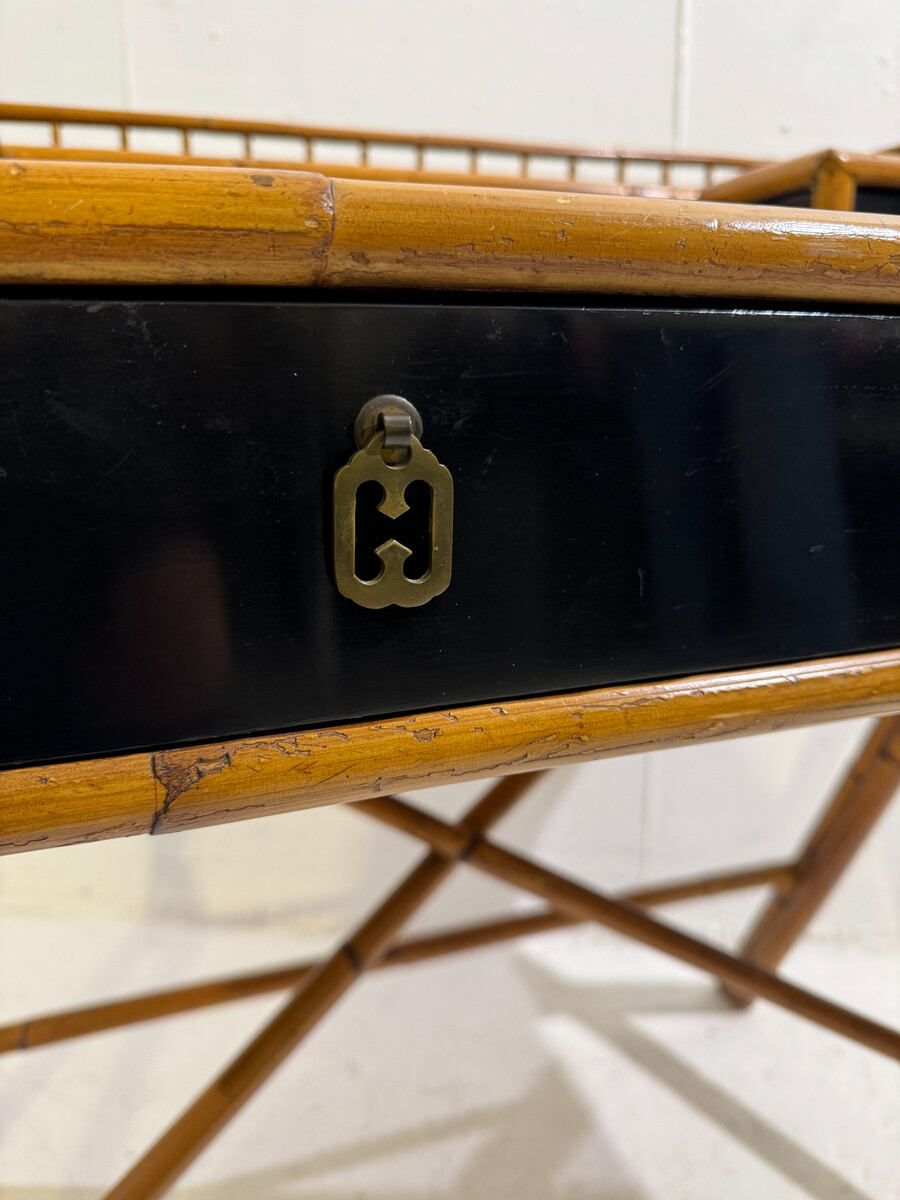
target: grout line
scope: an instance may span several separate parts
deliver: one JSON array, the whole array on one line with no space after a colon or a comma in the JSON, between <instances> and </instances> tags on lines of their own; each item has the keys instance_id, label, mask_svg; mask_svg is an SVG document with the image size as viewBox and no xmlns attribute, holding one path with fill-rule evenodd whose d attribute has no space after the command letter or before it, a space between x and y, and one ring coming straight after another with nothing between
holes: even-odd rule
<instances>
[{"instance_id":1,"label":"grout line","mask_svg":"<svg viewBox=\"0 0 900 1200\"><path fill-rule=\"evenodd\" d=\"M676 28L671 127L670 137L673 150L683 149L687 142L687 105L689 90L690 44L692 7L692 0L677 0L676 15Z\"/></svg>"},{"instance_id":2,"label":"grout line","mask_svg":"<svg viewBox=\"0 0 900 1200\"><path fill-rule=\"evenodd\" d=\"M133 42L131 37L127 12L128 0L118 0L119 50L120 68L124 97L124 107L129 108L135 108L136 84L135 69L133 51Z\"/></svg>"}]
</instances>

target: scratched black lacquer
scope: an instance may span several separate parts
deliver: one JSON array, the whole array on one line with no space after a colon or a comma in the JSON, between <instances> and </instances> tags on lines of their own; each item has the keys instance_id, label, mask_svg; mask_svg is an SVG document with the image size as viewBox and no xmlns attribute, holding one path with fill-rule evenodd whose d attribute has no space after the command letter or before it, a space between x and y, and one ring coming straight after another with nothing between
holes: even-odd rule
<instances>
[{"instance_id":1,"label":"scratched black lacquer","mask_svg":"<svg viewBox=\"0 0 900 1200\"><path fill-rule=\"evenodd\" d=\"M112 298L94 293L61 298L11 293L0 305L0 763L38 762L431 708L874 649L900 644L900 318L867 314L678 310L663 306L578 306L406 298L402 303L302 295L283 300ZM453 577L448 591L420 609L363 610L338 594L331 572L331 480L354 447L351 424L363 401L378 393L404 394L424 416L426 443L453 474L455 494Z\"/></svg>"}]
</instances>

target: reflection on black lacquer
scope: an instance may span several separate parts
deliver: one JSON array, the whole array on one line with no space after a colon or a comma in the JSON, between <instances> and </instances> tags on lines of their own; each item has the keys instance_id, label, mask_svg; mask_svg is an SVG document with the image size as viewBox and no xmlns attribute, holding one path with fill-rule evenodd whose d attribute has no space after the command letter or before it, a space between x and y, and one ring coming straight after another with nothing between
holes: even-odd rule
<instances>
[{"instance_id":1,"label":"reflection on black lacquer","mask_svg":"<svg viewBox=\"0 0 900 1200\"><path fill-rule=\"evenodd\" d=\"M290 293L281 300L105 298L94 291L58 300L23 295L0 301L0 662L0 763L37 762L553 692L868 650L900 643L900 318L878 315L694 310L651 305L477 302L397 295L397 303ZM452 584L422 607L366 609L338 593L333 570L331 490L362 400L386 391L414 397L427 427L427 448L452 470L454 518ZM393 538L410 549L409 578L429 569L428 485L408 488L409 511L392 520L377 511L378 490L358 489L356 565L362 579L378 574L377 547Z\"/></svg>"}]
</instances>

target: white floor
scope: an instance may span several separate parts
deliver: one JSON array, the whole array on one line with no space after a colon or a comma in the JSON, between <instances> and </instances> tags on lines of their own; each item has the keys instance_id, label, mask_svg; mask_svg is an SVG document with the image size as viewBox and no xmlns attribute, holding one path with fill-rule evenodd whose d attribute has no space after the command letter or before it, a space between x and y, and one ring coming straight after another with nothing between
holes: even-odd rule
<instances>
[{"instance_id":1,"label":"white floor","mask_svg":"<svg viewBox=\"0 0 900 1200\"><path fill-rule=\"evenodd\" d=\"M762 1003L741 1014L724 1007L708 979L602 931L585 928L367 976L189 1172L175 1195L205 1200L354 1200L403 1197L629 1200L895 1200L900 1196L900 1074L894 1064ZM5 1200L83 1200L100 1195L252 1033L280 1001L275 998L240 1003L0 1059L0 1195ZM326 949L326 940L275 927L143 921L138 932L127 919L12 915L0 922L4 971L0 1021L72 1003L293 959ZM792 954L786 969L795 980L884 1021L896 1022L900 1008L900 945L893 936L845 939L812 935ZM672 906L666 916L699 929L732 927L761 897L745 895Z\"/></svg>"}]
</instances>

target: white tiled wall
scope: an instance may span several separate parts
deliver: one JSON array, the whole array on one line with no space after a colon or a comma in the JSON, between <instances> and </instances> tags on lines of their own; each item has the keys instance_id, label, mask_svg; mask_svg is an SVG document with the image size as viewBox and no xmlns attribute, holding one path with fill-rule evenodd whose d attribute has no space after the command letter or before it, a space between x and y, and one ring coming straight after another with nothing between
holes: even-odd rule
<instances>
[{"instance_id":1,"label":"white tiled wall","mask_svg":"<svg viewBox=\"0 0 900 1200\"><path fill-rule=\"evenodd\" d=\"M389 128L787 156L830 143L865 150L900 141L897 61L900 6L891 0L434 0L0 0L0 96L7 100L117 106ZM836 771L865 731L856 723L559 771L508 830L521 845L592 879L615 886L779 855L795 848ZM281 923L316 934L337 931L415 852L398 837L372 828L350 812L328 809L153 840L139 839L22 856L3 863L0 903L6 912L84 914L206 922ZM900 804L885 822L816 926L818 934L874 937L896 932L900 923ZM509 903L503 889L465 875L435 901L426 920L436 923ZM697 908L697 920L729 937L746 917L746 901L722 900ZM423 798L449 812L465 802L459 789L441 789Z\"/></svg>"}]
</instances>

